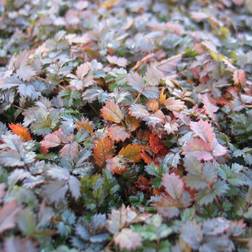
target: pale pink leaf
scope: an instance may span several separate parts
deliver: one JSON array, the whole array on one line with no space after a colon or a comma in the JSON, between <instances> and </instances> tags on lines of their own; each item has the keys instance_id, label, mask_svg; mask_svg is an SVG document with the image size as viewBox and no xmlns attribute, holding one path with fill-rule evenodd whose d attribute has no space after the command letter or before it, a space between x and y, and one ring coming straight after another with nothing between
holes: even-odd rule
<instances>
[{"instance_id":1,"label":"pale pink leaf","mask_svg":"<svg viewBox=\"0 0 252 252\"><path fill-rule=\"evenodd\" d=\"M76 73L76 74L79 79L83 79L88 73L90 71L91 65L89 62L87 62L82 64L77 68Z\"/></svg>"},{"instance_id":2,"label":"pale pink leaf","mask_svg":"<svg viewBox=\"0 0 252 252\"><path fill-rule=\"evenodd\" d=\"M172 174L168 174L164 175L162 180L162 184L165 188L166 192L174 199L180 199L181 196L184 190L184 184L182 179L178 176L173 173Z\"/></svg>"},{"instance_id":3,"label":"pale pink leaf","mask_svg":"<svg viewBox=\"0 0 252 252\"><path fill-rule=\"evenodd\" d=\"M195 135L199 137L204 141L207 143L212 143L212 142L214 138L214 134L213 129L210 124L206 121L203 121L202 119L196 122L191 122L190 125L191 130L193 131Z\"/></svg>"},{"instance_id":4,"label":"pale pink leaf","mask_svg":"<svg viewBox=\"0 0 252 252\"><path fill-rule=\"evenodd\" d=\"M126 139L130 137L130 135L126 130L124 127L115 125L112 125L108 130L109 136L113 141L117 142L121 141L125 141Z\"/></svg>"},{"instance_id":5,"label":"pale pink leaf","mask_svg":"<svg viewBox=\"0 0 252 252\"><path fill-rule=\"evenodd\" d=\"M179 112L180 111L184 109L185 108L185 104L184 101L179 100L174 98L175 97L171 97L169 98L165 101L165 105L168 110L173 111Z\"/></svg>"},{"instance_id":6,"label":"pale pink leaf","mask_svg":"<svg viewBox=\"0 0 252 252\"><path fill-rule=\"evenodd\" d=\"M42 147L47 149L50 148L56 147L60 145L61 144L61 140L57 133L54 132L54 133L49 134L44 137L44 139L40 142L41 146Z\"/></svg>"},{"instance_id":7,"label":"pale pink leaf","mask_svg":"<svg viewBox=\"0 0 252 252\"><path fill-rule=\"evenodd\" d=\"M234 71L233 76L234 83L237 85L245 85L246 83L246 74L244 70L238 69Z\"/></svg>"},{"instance_id":8,"label":"pale pink leaf","mask_svg":"<svg viewBox=\"0 0 252 252\"><path fill-rule=\"evenodd\" d=\"M108 62L111 64L112 64L122 67L126 67L128 63L126 58L121 57L113 56L108 55L107 58Z\"/></svg>"},{"instance_id":9,"label":"pale pink leaf","mask_svg":"<svg viewBox=\"0 0 252 252\"><path fill-rule=\"evenodd\" d=\"M211 153L211 148L209 145L209 143L204 142L202 139L198 138L193 138L187 142L183 148L183 154L187 155L187 154L191 155L195 157L199 160L205 160L205 161L214 159L213 158L213 156Z\"/></svg>"},{"instance_id":10,"label":"pale pink leaf","mask_svg":"<svg viewBox=\"0 0 252 252\"><path fill-rule=\"evenodd\" d=\"M16 224L16 216L19 211L20 211L20 207L18 207L16 201L14 200L4 204L4 206L0 208L0 233L4 232L6 230L13 228Z\"/></svg>"},{"instance_id":11,"label":"pale pink leaf","mask_svg":"<svg viewBox=\"0 0 252 252\"><path fill-rule=\"evenodd\" d=\"M74 142L66 144L65 144L63 148L60 151L60 156L63 157L70 157L72 159L76 158L78 156L79 152L79 147L78 143Z\"/></svg>"},{"instance_id":12,"label":"pale pink leaf","mask_svg":"<svg viewBox=\"0 0 252 252\"><path fill-rule=\"evenodd\" d=\"M217 139L215 137L212 144L213 150L212 149L213 156L218 157L226 155L227 151L227 149L225 147L218 143Z\"/></svg>"},{"instance_id":13,"label":"pale pink leaf","mask_svg":"<svg viewBox=\"0 0 252 252\"><path fill-rule=\"evenodd\" d=\"M208 95L209 94L202 94L204 95L199 95L199 97L202 101L204 105L204 108L206 112L209 116L211 119L216 120L215 112L216 113L218 109L218 108L210 99Z\"/></svg>"},{"instance_id":14,"label":"pale pink leaf","mask_svg":"<svg viewBox=\"0 0 252 252\"><path fill-rule=\"evenodd\" d=\"M116 235L116 236L114 239L115 244L119 245L120 249L134 250L139 247L141 246L142 242L141 235L135 232L130 229L126 228L123 228L120 233Z\"/></svg>"}]
</instances>

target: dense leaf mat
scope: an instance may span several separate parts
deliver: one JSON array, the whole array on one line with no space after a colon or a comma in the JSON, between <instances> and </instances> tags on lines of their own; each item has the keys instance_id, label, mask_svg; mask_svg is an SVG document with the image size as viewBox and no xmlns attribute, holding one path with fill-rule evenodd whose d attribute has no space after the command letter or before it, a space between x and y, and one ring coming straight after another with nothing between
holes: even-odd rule
<instances>
[{"instance_id":1,"label":"dense leaf mat","mask_svg":"<svg viewBox=\"0 0 252 252\"><path fill-rule=\"evenodd\" d=\"M197 251L210 252L252 251L252 95L252 2L248 0L190 1L113 0L99 1L43 0L1 0L0 5L0 168L0 252L75 252L79 251L98 252L102 251L185 252Z\"/></svg>"}]
</instances>

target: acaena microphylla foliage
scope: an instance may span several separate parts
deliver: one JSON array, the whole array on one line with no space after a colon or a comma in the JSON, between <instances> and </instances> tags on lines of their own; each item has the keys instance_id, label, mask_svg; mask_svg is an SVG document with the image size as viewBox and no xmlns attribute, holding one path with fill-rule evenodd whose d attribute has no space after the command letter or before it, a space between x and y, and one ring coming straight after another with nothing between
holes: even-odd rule
<instances>
[{"instance_id":1,"label":"acaena microphylla foliage","mask_svg":"<svg viewBox=\"0 0 252 252\"><path fill-rule=\"evenodd\" d=\"M251 188L252 184L252 85L251 0L184 1L154 1L144 0L134 1L112 0L88 1L42 1L0 1L0 252L28 252L131 251L142 252L149 251L252 252L251 228L252 212Z\"/></svg>"}]
</instances>

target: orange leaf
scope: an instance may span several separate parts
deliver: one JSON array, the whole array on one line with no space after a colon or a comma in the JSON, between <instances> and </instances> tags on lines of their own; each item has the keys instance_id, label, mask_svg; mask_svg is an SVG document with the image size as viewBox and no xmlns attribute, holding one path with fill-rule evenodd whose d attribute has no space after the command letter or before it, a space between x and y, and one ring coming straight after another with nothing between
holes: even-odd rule
<instances>
[{"instance_id":1,"label":"orange leaf","mask_svg":"<svg viewBox=\"0 0 252 252\"><path fill-rule=\"evenodd\" d=\"M156 112L159 108L159 102L158 101L154 99L149 99L151 100L148 100L146 104L149 111Z\"/></svg>"},{"instance_id":2,"label":"orange leaf","mask_svg":"<svg viewBox=\"0 0 252 252\"><path fill-rule=\"evenodd\" d=\"M160 92L159 100L160 104L164 105L167 98L165 92L165 88L163 87Z\"/></svg>"},{"instance_id":3,"label":"orange leaf","mask_svg":"<svg viewBox=\"0 0 252 252\"><path fill-rule=\"evenodd\" d=\"M154 134L150 134L149 139L150 149L151 147L152 152L156 153L154 154L158 154L165 155L167 153L167 149L158 136Z\"/></svg>"},{"instance_id":4,"label":"orange leaf","mask_svg":"<svg viewBox=\"0 0 252 252\"><path fill-rule=\"evenodd\" d=\"M119 153L119 155L120 155L133 162L140 162L141 160L141 155L142 145L138 144L128 144L127 146L122 148Z\"/></svg>"},{"instance_id":5,"label":"orange leaf","mask_svg":"<svg viewBox=\"0 0 252 252\"><path fill-rule=\"evenodd\" d=\"M81 121L77 121L76 123L76 127L78 130L83 129L84 129L91 134L93 134L94 128L93 123L87 119L82 119Z\"/></svg>"},{"instance_id":6,"label":"orange leaf","mask_svg":"<svg viewBox=\"0 0 252 252\"><path fill-rule=\"evenodd\" d=\"M119 3L119 0L105 0L101 5L102 8L107 9L111 9L111 8Z\"/></svg>"},{"instance_id":7,"label":"orange leaf","mask_svg":"<svg viewBox=\"0 0 252 252\"><path fill-rule=\"evenodd\" d=\"M150 164L154 162L153 161L151 157L143 150L141 152L141 157L146 164Z\"/></svg>"},{"instance_id":8,"label":"orange leaf","mask_svg":"<svg viewBox=\"0 0 252 252\"><path fill-rule=\"evenodd\" d=\"M31 135L28 129L24 127L20 124L9 124L9 128L13 131L12 132L20 137L25 141L33 140L32 139Z\"/></svg>"},{"instance_id":9,"label":"orange leaf","mask_svg":"<svg viewBox=\"0 0 252 252\"><path fill-rule=\"evenodd\" d=\"M110 138L106 136L96 141L95 142L93 151L94 155L95 163L100 167L101 167L105 164L106 160L112 157L113 147L113 142Z\"/></svg>"},{"instance_id":10,"label":"orange leaf","mask_svg":"<svg viewBox=\"0 0 252 252\"><path fill-rule=\"evenodd\" d=\"M123 120L124 116L118 105L112 101L108 101L105 105L101 110L101 115L105 120L110 121L115 123L119 123Z\"/></svg>"},{"instance_id":11,"label":"orange leaf","mask_svg":"<svg viewBox=\"0 0 252 252\"><path fill-rule=\"evenodd\" d=\"M125 141L126 139L130 137L130 134L126 131L124 127L116 125L111 125L113 126L109 127L108 132L109 136L112 140L117 142L121 141Z\"/></svg>"},{"instance_id":12,"label":"orange leaf","mask_svg":"<svg viewBox=\"0 0 252 252\"><path fill-rule=\"evenodd\" d=\"M140 125L139 119L138 121L135 117L129 116L127 116L125 120L126 126L127 124L127 129L131 132L135 131Z\"/></svg>"}]
</instances>

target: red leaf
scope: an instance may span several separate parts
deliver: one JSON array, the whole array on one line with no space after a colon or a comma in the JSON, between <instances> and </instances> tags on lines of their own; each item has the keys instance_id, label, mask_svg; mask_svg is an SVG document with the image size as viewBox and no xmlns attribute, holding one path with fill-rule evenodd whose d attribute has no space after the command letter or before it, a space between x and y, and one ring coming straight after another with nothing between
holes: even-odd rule
<instances>
[{"instance_id":1,"label":"red leaf","mask_svg":"<svg viewBox=\"0 0 252 252\"><path fill-rule=\"evenodd\" d=\"M156 154L165 155L167 153L167 149L158 136L154 134L150 134L149 139L149 144L152 151Z\"/></svg>"},{"instance_id":2,"label":"red leaf","mask_svg":"<svg viewBox=\"0 0 252 252\"><path fill-rule=\"evenodd\" d=\"M145 152L147 151L142 150L141 153L141 157L146 164L150 164L154 162L153 161L151 157Z\"/></svg>"}]
</instances>

